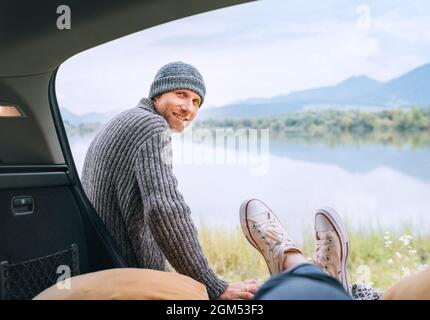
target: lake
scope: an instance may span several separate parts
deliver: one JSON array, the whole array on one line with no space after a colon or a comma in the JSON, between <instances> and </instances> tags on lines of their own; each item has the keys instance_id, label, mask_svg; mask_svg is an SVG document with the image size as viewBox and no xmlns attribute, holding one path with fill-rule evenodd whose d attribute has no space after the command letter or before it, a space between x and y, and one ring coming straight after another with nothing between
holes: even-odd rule
<instances>
[{"instance_id":1,"label":"lake","mask_svg":"<svg viewBox=\"0 0 430 320\"><path fill-rule=\"evenodd\" d=\"M301 238L304 229L308 230L312 227L314 211L319 207L328 205L336 209L352 228L360 228L376 227L384 231L408 225L416 232L425 233L430 232L430 150L425 148L415 150L407 146L398 147L378 144L350 145L332 147L322 144L309 145L271 142L269 146L268 166L263 174L254 174L252 164L233 163L229 164L218 164L213 161L201 161L213 156L215 148L209 145L200 143L173 144L174 171L179 183L179 188L191 209L193 218L198 226L202 223L206 225L233 228L239 226L238 209L243 200L252 197L260 198L276 212L294 237ZM93 137L76 135L69 138L76 165L80 175L86 151ZM177 155L190 152L198 156L200 160L189 163L177 160Z\"/></svg>"}]
</instances>

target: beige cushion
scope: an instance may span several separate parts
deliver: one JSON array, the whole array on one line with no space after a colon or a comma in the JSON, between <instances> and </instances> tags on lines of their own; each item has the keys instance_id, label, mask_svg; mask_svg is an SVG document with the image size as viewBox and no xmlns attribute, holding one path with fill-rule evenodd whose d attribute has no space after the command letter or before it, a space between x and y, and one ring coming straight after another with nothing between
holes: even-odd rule
<instances>
[{"instance_id":1,"label":"beige cushion","mask_svg":"<svg viewBox=\"0 0 430 320\"><path fill-rule=\"evenodd\" d=\"M416 273L401 280L396 283L391 287L387 290L381 298L383 300L430 300L430 268L428 268L423 271Z\"/></svg>"},{"instance_id":2,"label":"beige cushion","mask_svg":"<svg viewBox=\"0 0 430 320\"><path fill-rule=\"evenodd\" d=\"M208 300L207 290L203 284L189 277L176 273L134 268L124 268L122 269L110 269L82 275L70 278L70 289L61 289L57 284L45 290L32 299L36 300L170 300L174 299L181 300Z\"/></svg>"}]
</instances>

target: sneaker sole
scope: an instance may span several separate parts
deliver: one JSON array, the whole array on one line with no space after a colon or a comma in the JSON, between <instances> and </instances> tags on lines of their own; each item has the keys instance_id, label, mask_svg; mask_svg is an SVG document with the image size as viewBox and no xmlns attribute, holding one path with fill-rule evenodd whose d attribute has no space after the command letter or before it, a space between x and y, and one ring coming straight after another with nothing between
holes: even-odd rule
<instances>
[{"instance_id":1,"label":"sneaker sole","mask_svg":"<svg viewBox=\"0 0 430 320\"><path fill-rule=\"evenodd\" d=\"M341 260L342 268L342 284L346 291L351 295L351 289L349 285L348 277L348 273L347 262L349 254L349 243L348 234L343 224L343 220L341 218L334 209L328 207L324 207L317 210L315 216L318 214L323 214L330 222L334 227L337 234L341 240L342 256Z\"/></svg>"}]
</instances>

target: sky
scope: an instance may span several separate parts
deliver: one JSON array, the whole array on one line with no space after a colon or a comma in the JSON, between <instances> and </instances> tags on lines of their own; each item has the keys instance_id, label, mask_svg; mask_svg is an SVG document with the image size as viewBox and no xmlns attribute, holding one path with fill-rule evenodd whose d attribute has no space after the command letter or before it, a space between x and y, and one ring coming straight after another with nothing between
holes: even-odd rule
<instances>
[{"instance_id":1,"label":"sky","mask_svg":"<svg viewBox=\"0 0 430 320\"><path fill-rule=\"evenodd\" d=\"M390 80L430 61L430 2L426 0L383 0L361 1L327 0L323 1L289 0L263 0L217 10L181 19L150 28L82 52L63 63L57 75L56 90L60 105L77 114L92 112L114 112L134 107L142 97L147 96L152 81L158 69L170 61L184 61L197 67L204 77L207 89L204 106L208 108L215 107L255 97L269 97L287 94L294 91L335 84L352 76L365 75L381 81ZM73 7L71 21L73 26Z\"/></svg>"}]
</instances>

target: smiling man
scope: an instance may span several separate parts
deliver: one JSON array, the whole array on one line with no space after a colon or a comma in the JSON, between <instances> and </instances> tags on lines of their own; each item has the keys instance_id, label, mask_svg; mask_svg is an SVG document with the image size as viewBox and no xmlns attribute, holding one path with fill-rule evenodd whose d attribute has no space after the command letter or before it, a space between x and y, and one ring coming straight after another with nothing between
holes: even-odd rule
<instances>
[{"instance_id":1,"label":"smiling man","mask_svg":"<svg viewBox=\"0 0 430 320\"><path fill-rule=\"evenodd\" d=\"M130 267L135 267L167 271L166 258L178 273L186 275L204 284L211 299L249 299L258 287L254 280L230 284L216 275L209 265L198 239L197 231L192 221L189 208L177 187L177 181L172 171L171 158L171 131L180 132L194 119L204 100L206 90L203 78L196 68L183 62L173 62L162 67L157 73L151 86L148 98L143 98L137 106L120 114L114 118L96 135L87 152L82 175L82 185L89 199L109 230Z\"/></svg>"}]
</instances>

